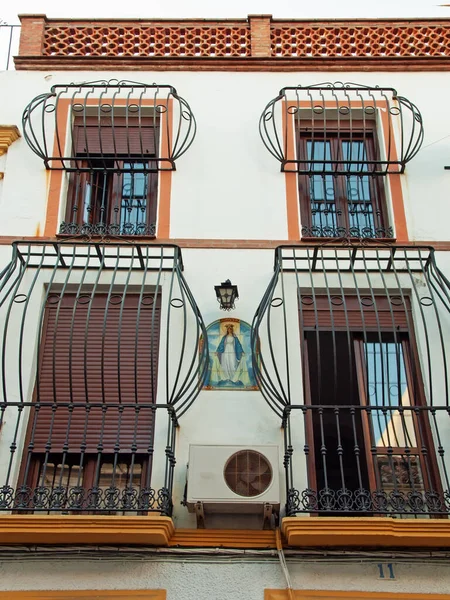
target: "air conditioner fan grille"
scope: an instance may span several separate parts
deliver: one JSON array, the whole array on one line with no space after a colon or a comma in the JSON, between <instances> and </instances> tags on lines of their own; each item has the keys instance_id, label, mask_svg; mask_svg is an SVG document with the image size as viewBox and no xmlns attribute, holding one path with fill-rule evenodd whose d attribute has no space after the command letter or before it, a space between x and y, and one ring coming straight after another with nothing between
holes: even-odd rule
<instances>
[{"instance_id":1,"label":"air conditioner fan grille","mask_svg":"<svg viewBox=\"0 0 450 600\"><path fill-rule=\"evenodd\" d=\"M232 455L228 460L224 469L224 478L229 488L235 493L244 497L251 497L258 496L267 490L272 481L272 469L267 459L260 453L253 450L242 450Z\"/></svg>"}]
</instances>

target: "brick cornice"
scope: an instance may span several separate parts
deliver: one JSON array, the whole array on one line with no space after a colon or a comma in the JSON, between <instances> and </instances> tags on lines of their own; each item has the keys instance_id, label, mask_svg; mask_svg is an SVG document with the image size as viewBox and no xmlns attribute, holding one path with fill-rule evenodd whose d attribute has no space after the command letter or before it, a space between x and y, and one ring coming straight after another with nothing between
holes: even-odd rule
<instances>
[{"instance_id":1,"label":"brick cornice","mask_svg":"<svg viewBox=\"0 0 450 600\"><path fill-rule=\"evenodd\" d=\"M8 150L9 146L20 137L20 133L16 125L0 125L0 156L4 155Z\"/></svg>"},{"instance_id":2,"label":"brick cornice","mask_svg":"<svg viewBox=\"0 0 450 600\"><path fill-rule=\"evenodd\" d=\"M248 57L210 58L180 57L181 58L117 57L33 56L19 56L14 58L16 70L33 70L76 71L80 70L111 71L127 70L132 71L190 71L209 72L213 71L252 72L317 72L317 70L339 72L408 71L450 71L450 57L400 58L402 57L372 58L269 58Z\"/></svg>"}]
</instances>

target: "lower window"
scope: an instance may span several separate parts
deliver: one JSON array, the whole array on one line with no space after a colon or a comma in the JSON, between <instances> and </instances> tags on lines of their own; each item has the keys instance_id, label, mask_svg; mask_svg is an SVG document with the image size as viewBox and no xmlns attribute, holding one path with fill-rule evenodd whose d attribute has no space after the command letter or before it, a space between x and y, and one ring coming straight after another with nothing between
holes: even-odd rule
<instances>
[{"instance_id":1,"label":"lower window","mask_svg":"<svg viewBox=\"0 0 450 600\"><path fill-rule=\"evenodd\" d=\"M39 346L38 370L33 403L30 409L15 508L19 511L58 512L77 511L105 513L156 510L158 502L150 483L157 383L160 322L160 296L149 290L144 294L128 293L119 287L109 294L89 288L78 293L59 291L47 293L44 323Z\"/></svg>"},{"instance_id":2,"label":"lower window","mask_svg":"<svg viewBox=\"0 0 450 600\"><path fill-rule=\"evenodd\" d=\"M385 514L398 513L402 515L428 513L434 496L438 504L442 494L428 412L425 408L423 389L418 364L408 334L398 325L395 331L389 331L381 322L384 316L378 312L378 332L370 325L371 311L367 311L364 326L357 322L357 316L350 311L352 299L347 298L347 331L342 328L344 312L334 311L334 328L320 327L313 331L307 326L304 332L306 365L306 434L310 451L308 468L309 482L318 512L325 513L339 510L353 515L355 511Z\"/></svg>"}]
</instances>

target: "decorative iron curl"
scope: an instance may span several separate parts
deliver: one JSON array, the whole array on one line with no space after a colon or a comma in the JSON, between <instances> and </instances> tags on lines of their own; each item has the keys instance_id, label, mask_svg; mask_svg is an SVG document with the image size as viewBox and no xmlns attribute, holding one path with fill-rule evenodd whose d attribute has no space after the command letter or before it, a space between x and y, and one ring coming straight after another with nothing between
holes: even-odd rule
<instances>
[{"instance_id":1,"label":"decorative iron curl","mask_svg":"<svg viewBox=\"0 0 450 600\"><path fill-rule=\"evenodd\" d=\"M397 490L387 491L382 489L371 491L367 489L350 490L346 489L333 489L325 488L318 490L307 488L300 492L296 488L291 488L288 493L287 502L287 514L291 516L300 513L364 513L395 515L411 514L416 515L436 515L449 514L449 507L447 501L449 490L445 491L442 495L435 491L420 492L422 491L406 492Z\"/></svg>"},{"instance_id":2,"label":"decorative iron curl","mask_svg":"<svg viewBox=\"0 0 450 600\"><path fill-rule=\"evenodd\" d=\"M385 175L391 173L403 173L406 165L420 150L424 136L423 120L418 107L405 97L399 95L394 88L338 82L327 82L307 86L283 87L279 94L266 105L259 119L259 132L264 145L271 155L280 162L282 171L311 175L325 174L336 175ZM379 148L374 157L364 157L352 155L329 160L295 156L289 145L292 134L292 118L296 124L295 129L305 128L313 141L322 143L332 136L339 139L365 139L373 135L374 130L383 130L384 148ZM382 119L381 114L387 115L388 119Z\"/></svg>"},{"instance_id":3,"label":"decorative iron curl","mask_svg":"<svg viewBox=\"0 0 450 600\"><path fill-rule=\"evenodd\" d=\"M61 487L39 486L32 488L25 486L20 486L16 490L10 486L3 486L0 490L0 510L29 511L50 511L104 512L115 511L161 512L167 515L171 515L172 503L169 490L165 487L157 491L151 488L141 488L130 485L124 488L112 485L103 491L100 487L86 488L79 486L68 488Z\"/></svg>"},{"instance_id":4,"label":"decorative iron curl","mask_svg":"<svg viewBox=\"0 0 450 600\"><path fill-rule=\"evenodd\" d=\"M135 225L131 223L127 223L122 225L118 224L89 223L79 224L78 223L62 221L60 227L59 235L81 236L90 239L98 236L102 238L120 236L148 236L155 237L156 233L156 223L148 225L145 223L139 223Z\"/></svg>"},{"instance_id":5,"label":"decorative iron curl","mask_svg":"<svg viewBox=\"0 0 450 600\"><path fill-rule=\"evenodd\" d=\"M196 135L196 120L188 102L178 94L174 86L143 83L112 79L52 86L49 92L35 97L25 108L22 117L24 138L32 151L43 160L47 169L74 171L93 170L118 171L116 161L133 160L150 161L149 171L175 170L175 163L190 147ZM84 158L97 160L88 167L84 166L75 146L75 140L66 135L67 121L73 122L75 116L81 119L87 146L87 116L91 119L89 126L96 128L95 137L101 148L89 153L89 146L85 148ZM120 127L122 137L125 128L127 141L125 150L116 147L119 116L122 120ZM108 148L103 150L101 141L108 137ZM149 140L154 136L153 148L149 148ZM112 138L113 152L110 144Z\"/></svg>"},{"instance_id":6,"label":"decorative iron curl","mask_svg":"<svg viewBox=\"0 0 450 600\"><path fill-rule=\"evenodd\" d=\"M342 227L337 227L325 226L321 227L317 226L302 226L302 237L313 237L334 238L333 243L335 243L337 238L344 238L349 239L353 238L359 241L370 239L368 240L388 239L393 238L393 227L381 228L362 227L364 228L352 227L349 229Z\"/></svg>"}]
</instances>

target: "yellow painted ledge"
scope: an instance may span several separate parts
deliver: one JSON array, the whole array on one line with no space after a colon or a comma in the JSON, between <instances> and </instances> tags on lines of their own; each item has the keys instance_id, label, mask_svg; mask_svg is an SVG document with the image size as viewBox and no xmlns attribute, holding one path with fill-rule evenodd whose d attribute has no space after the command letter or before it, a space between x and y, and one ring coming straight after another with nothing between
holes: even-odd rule
<instances>
[{"instance_id":1,"label":"yellow painted ledge","mask_svg":"<svg viewBox=\"0 0 450 600\"><path fill-rule=\"evenodd\" d=\"M7 151L10 145L20 137L20 133L16 125L0 125L0 156L4 155Z\"/></svg>"},{"instance_id":2,"label":"yellow painted ledge","mask_svg":"<svg viewBox=\"0 0 450 600\"><path fill-rule=\"evenodd\" d=\"M57 515L2 515L0 519L0 545L23 544L78 544L143 545L167 546L174 532L174 525L170 518L156 515L146 516L125 516Z\"/></svg>"},{"instance_id":3,"label":"yellow painted ledge","mask_svg":"<svg viewBox=\"0 0 450 600\"><path fill-rule=\"evenodd\" d=\"M450 600L450 595L444 594L427 594L384 592L345 591L305 590L293 590L293 596L294 600ZM289 596L288 590L275 590L265 589L264 600L292 600L292 596Z\"/></svg>"},{"instance_id":4,"label":"yellow painted ledge","mask_svg":"<svg viewBox=\"0 0 450 600\"><path fill-rule=\"evenodd\" d=\"M297 547L331 546L398 547L421 548L428 547L450 547L450 520L444 519L395 519L387 517L287 517L282 520L282 531L288 546Z\"/></svg>"},{"instance_id":5,"label":"yellow painted ledge","mask_svg":"<svg viewBox=\"0 0 450 600\"><path fill-rule=\"evenodd\" d=\"M0 592L0 600L77 600L81 599L88 600L129 600L132 598L143 600L166 600L166 590L110 590L106 591L98 590L83 590L79 591L67 590L61 590L59 591L32 591Z\"/></svg>"},{"instance_id":6,"label":"yellow painted ledge","mask_svg":"<svg viewBox=\"0 0 450 600\"><path fill-rule=\"evenodd\" d=\"M227 548L266 549L276 548L275 531L267 530L242 530L204 529L177 529L169 542L169 546L174 547L195 547L200 548L202 547Z\"/></svg>"}]
</instances>

